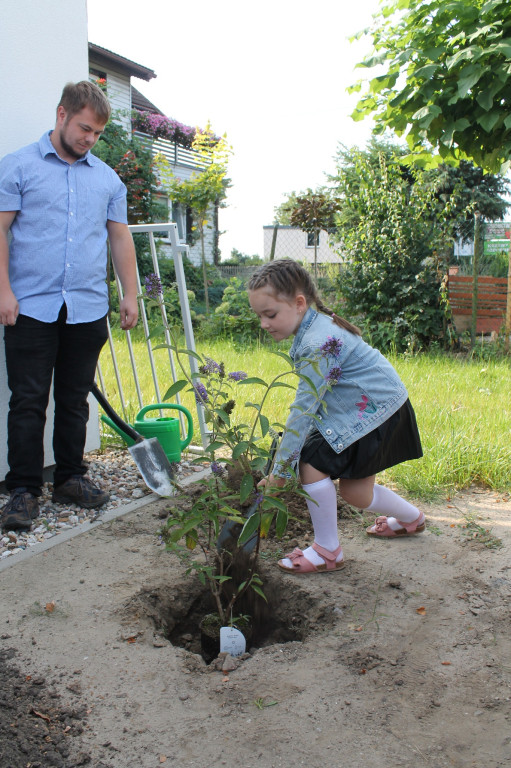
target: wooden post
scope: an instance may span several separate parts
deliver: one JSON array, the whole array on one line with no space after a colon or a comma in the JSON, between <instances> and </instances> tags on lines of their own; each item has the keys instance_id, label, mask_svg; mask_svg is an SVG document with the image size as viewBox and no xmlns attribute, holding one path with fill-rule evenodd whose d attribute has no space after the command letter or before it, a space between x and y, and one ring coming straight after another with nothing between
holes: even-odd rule
<instances>
[{"instance_id":1,"label":"wooden post","mask_svg":"<svg viewBox=\"0 0 511 768\"><path fill-rule=\"evenodd\" d=\"M472 307L471 330L471 346L474 347L476 338L477 308L478 300L478 281L479 259L481 248L481 231L480 212L476 211L474 214L474 244L473 265L472 274L473 278L472 293Z\"/></svg>"},{"instance_id":2,"label":"wooden post","mask_svg":"<svg viewBox=\"0 0 511 768\"><path fill-rule=\"evenodd\" d=\"M270 261L273 261L275 258L275 254L277 239L278 230L279 224L276 222L274 225L272 240L270 253L269 258Z\"/></svg>"},{"instance_id":3,"label":"wooden post","mask_svg":"<svg viewBox=\"0 0 511 768\"><path fill-rule=\"evenodd\" d=\"M510 240L509 254L508 267L507 286L506 309L505 332L505 348L506 354L509 354L511 327L511 237Z\"/></svg>"}]
</instances>

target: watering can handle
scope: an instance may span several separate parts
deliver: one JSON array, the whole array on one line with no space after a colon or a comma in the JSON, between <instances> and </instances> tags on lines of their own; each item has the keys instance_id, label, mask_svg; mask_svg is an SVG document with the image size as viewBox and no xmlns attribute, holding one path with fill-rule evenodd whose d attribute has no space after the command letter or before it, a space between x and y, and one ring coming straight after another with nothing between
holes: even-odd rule
<instances>
[{"instance_id":1,"label":"watering can handle","mask_svg":"<svg viewBox=\"0 0 511 768\"><path fill-rule=\"evenodd\" d=\"M187 434L184 440L181 440L181 450L187 447L191 440L193 435L193 420L191 414L187 408L179 404L163 403L158 403L156 404L148 405L142 408L137 415L136 421L142 421L144 418L146 413L150 411L166 409L171 409L178 410L185 414L187 419L188 429Z\"/></svg>"}]
</instances>

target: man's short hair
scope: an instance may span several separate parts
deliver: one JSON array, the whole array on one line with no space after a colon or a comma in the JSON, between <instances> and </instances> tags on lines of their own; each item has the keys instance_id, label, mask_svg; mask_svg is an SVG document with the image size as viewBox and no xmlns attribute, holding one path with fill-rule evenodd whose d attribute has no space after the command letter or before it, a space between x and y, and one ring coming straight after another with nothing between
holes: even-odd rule
<instances>
[{"instance_id":1,"label":"man's short hair","mask_svg":"<svg viewBox=\"0 0 511 768\"><path fill-rule=\"evenodd\" d=\"M86 107L90 108L101 122L107 123L111 114L111 107L109 102L102 90L96 85L88 81L81 81L77 83L67 83L64 87L58 107L62 106L65 110L68 118L76 114Z\"/></svg>"}]
</instances>

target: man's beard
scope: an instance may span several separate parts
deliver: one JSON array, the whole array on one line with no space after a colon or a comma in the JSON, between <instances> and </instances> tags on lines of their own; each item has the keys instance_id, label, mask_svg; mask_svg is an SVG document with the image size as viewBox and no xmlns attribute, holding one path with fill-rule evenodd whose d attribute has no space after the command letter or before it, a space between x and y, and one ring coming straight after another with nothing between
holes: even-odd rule
<instances>
[{"instance_id":1,"label":"man's beard","mask_svg":"<svg viewBox=\"0 0 511 768\"><path fill-rule=\"evenodd\" d=\"M84 157L88 150L80 153L75 150L66 140L62 132L61 131L60 138L60 142L62 147L68 155L76 159L80 159Z\"/></svg>"}]
</instances>

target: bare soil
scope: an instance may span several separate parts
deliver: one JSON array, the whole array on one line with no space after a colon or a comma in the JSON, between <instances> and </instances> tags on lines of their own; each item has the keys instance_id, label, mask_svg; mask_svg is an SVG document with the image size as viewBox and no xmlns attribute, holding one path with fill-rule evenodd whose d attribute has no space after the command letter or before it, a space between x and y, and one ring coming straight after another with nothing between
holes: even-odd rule
<instances>
[{"instance_id":1,"label":"bare soil","mask_svg":"<svg viewBox=\"0 0 511 768\"><path fill-rule=\"evenodd\" d=\"M234 763L242 768L321 767L503 768L511 762L511 537L509 496L475 488L440 503L423 505L428 525L426 533L399 540L376 540L365 535L363 518L344 509L338 522L347 564L342 572L299 577L278 572L275 560L297 544L305 547L310 540L310 527L301 500L285 541L265 540L259 569L270 601L249 654L227 675L200 655L197 619L208 603L197 580L186 576L182 564L160 544L157 533L170 501L159 500L0 572L3 599L0 606L0 751L2 768L27 768L91 766L95 768L155 768L162 765L184 768L214 768Z\"/></svg>"}]
</instances>

